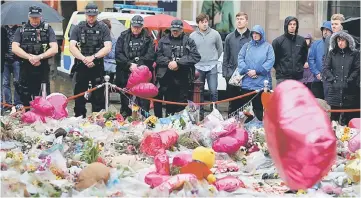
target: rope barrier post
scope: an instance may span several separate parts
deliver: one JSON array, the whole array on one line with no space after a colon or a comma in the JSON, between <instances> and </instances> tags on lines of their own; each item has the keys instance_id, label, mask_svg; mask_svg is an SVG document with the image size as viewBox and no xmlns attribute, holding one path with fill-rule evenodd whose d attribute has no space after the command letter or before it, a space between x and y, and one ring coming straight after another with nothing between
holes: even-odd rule
<instances>
[{"instance_id":1,"label":"rope barrier post","mask_svg":"<svg viewBox=\"0 0 361 198\"><path fill-rule=\"evenodd\" d=\"M268 80L264 80L264 93L267 93L269 89L269 81Z\"/></svg>"},{"instance_id":2,"label":"rope barrier post","mask_svg":"<svg viewBox=\"0 0 361 198\"><path fill-rule=\"evenodd\" d=\"M47 94L46 89L46 83L42 83L41 85L42 95L43 98L46 98Z\"/></svg>"},{"instance_id":3,"label":"rope barrier post","mask_svg":"<svg viewBox=\"0 0 361 198\"><path fill-rule=\"evenodd\" d=\"M193 91L193 102L198 103L202 102L201 101L202 87L203 89L204 83L205 82L200 81L198 77L195 81L193 81L194 86ZM199 124L200 120L200 111L198 111L197 120L196 118L196 123Z\"/></svg>"},{"instance_id":4,"label":"rope barrier post","mask_svg":"<svg viewBox=\"0 0 361 198\"><path fill-rule=\"evenodd\" d=\"M104 75L105 85L105 108L106 112L108 112L109 102L109 82L110 78L107 74L105 77Z\"/></svg>"}]
</instances>

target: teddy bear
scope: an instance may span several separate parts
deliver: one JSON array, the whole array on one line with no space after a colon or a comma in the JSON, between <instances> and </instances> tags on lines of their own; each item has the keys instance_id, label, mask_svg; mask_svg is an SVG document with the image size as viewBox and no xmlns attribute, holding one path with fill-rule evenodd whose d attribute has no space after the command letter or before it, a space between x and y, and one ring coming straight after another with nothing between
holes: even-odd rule
<instances>
[{"instance_id":1,"label":"teddy bear","mask_svg":"<svg viewBox=\"0 0 361 198\"><path fill-rule=\"evenodd\" d=\"M209 184L211 184L215 183L216 179L216 178L210 169L214 166L215 162L215 152L212 148L198 147L192 151L192 162L189 163L181 168L180 171L181 174L193 174L198 178L196 179L201 180L205 179L207 180Z\"/></svg>"}]
</instances>

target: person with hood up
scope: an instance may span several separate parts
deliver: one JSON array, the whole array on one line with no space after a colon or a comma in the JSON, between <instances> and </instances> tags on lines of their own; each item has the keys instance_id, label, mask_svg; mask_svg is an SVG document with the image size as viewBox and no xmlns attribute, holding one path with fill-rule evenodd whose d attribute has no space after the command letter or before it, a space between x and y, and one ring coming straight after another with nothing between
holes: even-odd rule
<instances>
[{"instance_id":1,"label":"person with hood up","mask_svg":"<svg viewBox=\"0 0 361 198\"><path fill-rule=\"evenodd\" d=\"M273 40L272 44L275 54L275 63L274 67L276 71L276 79L278 84L288 79L299 80L303 79L303 73L304 65L307 60L308 50L306 42L303 37L298 35L299 23L297 17L290 16L285 19L284 28L284 34L280 36Z\"/></svg>"},{"instance_id":2,"label":"person with hood up","mask_svg":"<svg viewBox=\"0 0 361 198\"><path fill-rule=\"evenodd\" d=\"M337 109L347 109L351 108L360 109L360 89L359 85L360 71L360 52L355 47L355 42L352 36L343 31L332 34L330 41L330 50L326 59L322 77L325 80L329 83L328 95L326 96L326 100L331 107L332 110ZM360 116L359 111L354 113L344 113L343 119L340 119L340 124L345 125L352 119ZM331 119L337 121L340 117L340 113L331 113Z\"/></svg>"},{"instance_id":3,"label":"person with hood up","mask_svg":"<svg viewBox=\"0 0 361 198\"><path fill-rule=\"evenodd\" d=\"M314 77L311 71L310 70L308 62L307 61L304 65L304 68L303 77L301 81L303 83L312 91L312 86L314 79ZM312 35L310 34L308 34L304 37L307 45L308 50L309 49L312 43Z\"/></svg>"},{"instance_id":4,"label":"person with hood up","mask_svg":"<svg viewBox=\"0 0 361 198\"><path fill-rule=\"evenodd\" d=\"M143 28L144 21L143 17L139 15L135 15L131 20L131 27L127 30L122 32L117 41L115 49L115 59L117 64L116 71L116 82L117 86L125 88L130 75L133 70L142 65L146 65L152 73L153 69L153 64L155 60L155 51L153 39L149 35L146 29ZM123 95L121 97L121 110L122 115L126 117L131 116L132 111L129 107L129 99ZM150 105L150 101L146 99L137 99L137 102L140 107L149 113Z\"/></svg>"},{"instance_id":5,"label":"person with hood up","mask_svg":"<svg viewBox=\"0 0 361 198\"><path fill-rule=\"evenodd\" d=\"M323 99L326 97L327 93L327 88L328 88L324 83L325 81L321 82L321 74L323 66L323 59L324 53L325 39L332 34L331 22L329 21L325 21L327 22L324 22L321 28L322 35L322 39L316 41L312 43L309 53L308 60L308 62L310 70L314 76L314 81L312 85L312 91L315 97L318 98Z\"/></svg>"},{"instance_id":6,"label":"person with hood up","mask_svg":"<svg viewBox=\"0 0 361 198\"><path fill-rule=\"evenodd\" d=\"M255 25L251 31L251 41L244 45L240 51L238 57L238 69L241 75L245 75L242 80L241 95L257 90L264 88L264 81L269 80L271 76L270 72L275 62L275 58L274 51L271 45L266 40L266 36L263 28L259 25ZM263 121L263 106L261 100L261 93L252 100L253 110L258 120ZM241 99L241 105L246 104L253 96L249 96Z\"/></svg>"}]
</instances>

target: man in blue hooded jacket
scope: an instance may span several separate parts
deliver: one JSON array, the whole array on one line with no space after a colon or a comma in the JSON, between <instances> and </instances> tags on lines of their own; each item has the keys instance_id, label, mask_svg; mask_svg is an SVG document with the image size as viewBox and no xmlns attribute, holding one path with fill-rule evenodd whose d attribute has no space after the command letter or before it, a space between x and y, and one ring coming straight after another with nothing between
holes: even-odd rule
<instances>
[{"instance_id":1,"label":"man in blue hooded jacket","mask_svg":"<svg viewBox=\"0 0 361 198\"><path fill-rule=\"evenodd\" d=\"M323 67L322 65L323 61L324 50L325 42L326 38L332 34L331 22L329 21L325 21L327 22L324 22L321 28L322 34L322 39L316 41L312 43L308 59L309 66L311 71L314 75L315 76L315 80L313 84L312 85L312 91L316 98L318 98L323 99L327 94L327 87L324 83L326 82L321 82L321 74Z\"/></svg>"}]
</instances>

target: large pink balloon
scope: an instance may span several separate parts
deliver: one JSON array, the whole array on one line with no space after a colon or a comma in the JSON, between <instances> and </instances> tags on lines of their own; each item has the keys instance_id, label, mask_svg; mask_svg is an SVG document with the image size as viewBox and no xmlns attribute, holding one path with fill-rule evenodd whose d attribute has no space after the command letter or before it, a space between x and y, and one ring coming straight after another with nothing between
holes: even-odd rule
<instances>
[{"instance_id":1,"label":"large pink balloon","mask_svg":"<svg viewBox=\"0 0 361 198\"><path fill-rule=\"evenodd\" d=\"M49 95L46 98L47 101L54 106L54 111L52 117L54 119L58 119L65 118L68 116L67 103L68 105L67 97L64 95L60 93L53 93Z\"/></svg>"},{"instance_id":2,"label":"large pink balloon","mask_svg":"<svg viewBox=\"0 0 361 198\"><path fill-rule=\"evenodd\" d=\"M130 89L135 86L141 83L149 83L152 77L152 73L150 72L148 67L143 65L141 66L140 66L133 71L132 72L129 77L126 88Z\"/></svg>"},{"instance_id":3,"label":"large pink balloon","mask_svg":"<svg viewBox=\"0 0 361 198\"><path fill-rule=\"evenodd\" d=\"M316 100L308 88L298 81L291 80L287 80L278 85L275 90L271 99L269 107L265 110L264 123L267 145L271 156L281 177L290 189L306 189L311 187L319 181L328 173L335 161L336 155L336 138L331 126L330 120L325 112L318 104Z\"/></svg>"},{"instance_id":4,"label":"large pink balloon","mask_svg":"<svg viewBox=\"0 0 361 198\"><path fill-rule=\"evenodd\" d=\"M158 95L158 89L154 84L150 83L141 83L131 88L129 91L136 96L146 98L150 98L154 97Z\"/></svg>"},{"instance_id":5,"label":"large pink balloon","mask_svg":"<svg viewBox=\"0 0 361 198\"><path fill-rule=\"evenodd\" d=\"M348 124L349 127L352 128L360 129L361 121L361 119L359 118L354 118L350 120Z\"/></svg>"},{"instance_id":6,"label":"large pink balloon","mask_svg":"<svg viewBox=\"0 0 361 198\"><path fill-rule=\"evenodd\" d=\"M52 116L54 111L54 108L52 104L44 98L40 96L36 96L34 100L30 102L31 107L33 108L32 111L40 115L45 117L48 116Z\"/></svg>"}]
</instances>

